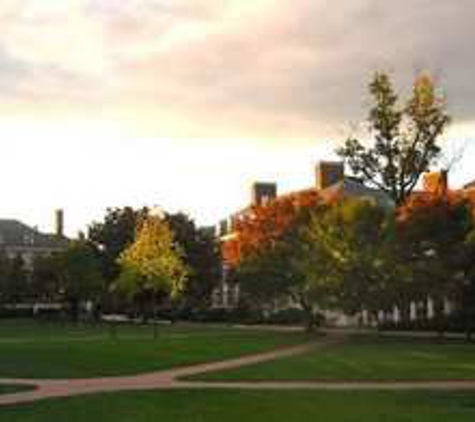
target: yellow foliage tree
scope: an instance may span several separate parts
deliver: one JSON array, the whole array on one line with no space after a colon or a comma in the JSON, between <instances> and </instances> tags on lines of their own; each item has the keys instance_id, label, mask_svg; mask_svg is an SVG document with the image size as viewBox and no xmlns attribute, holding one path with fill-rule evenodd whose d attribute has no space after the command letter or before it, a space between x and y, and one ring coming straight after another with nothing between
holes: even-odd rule
<instances>
[{"instance_id":1,"label":"yellow foliage tree","mask_svg":"<svg viewBox=\"0 0 475 422\"><path fill-rule=\"evenodd\" d=\"M117 289L124 292L130 297L135 298L145 296L155 301L158 294L163 294L175 296L181 292L187 279L187 269L182 260L182 252L173 242L172 232L166 222L158 216L147 216L138 226L134 243L127 248L119 257L119 263L121 267L121 273L117 282Z\"/></svg>"}]
</instances>

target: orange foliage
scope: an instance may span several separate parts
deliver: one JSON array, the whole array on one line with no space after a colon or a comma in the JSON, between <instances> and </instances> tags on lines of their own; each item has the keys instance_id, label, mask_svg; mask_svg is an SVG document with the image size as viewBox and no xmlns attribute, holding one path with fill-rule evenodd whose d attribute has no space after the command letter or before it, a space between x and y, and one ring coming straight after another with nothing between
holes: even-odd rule
<instances>
[{"instance_id":1,"label":"orange foliage","mask_svg":"<svg viewBox=\"0 0 475 422\"><path fill-rule=\"evenodd\" d=\"M471 190L466 190L464 193L464 197L468 200L471 205L474 212L474 218L475 216L475 189L469 189Z\"/></svg>"},{"instance_id":2,"label":"orange foliage","mask_svg":"<svg viewBox=\"0 0 475 422\"><path fill-rule=\"evenodd\" d=\"M319 192L314 189L310 189L279 197L264 205L251 207L235 215L232 222L232 233L222 244L222 255L225 263L232 266L237 265L244 256L263 250L281 237L295 220L301 209L314 207L320 204L330 205L341 199L341 194L333 192L329 195L324 192ZM469 190L452 191L445 189L432 189L432 191L418 192L412 194L405 204L398 208L397 213L398 222L403 222L416 212L423 210L430 212L444 212L460 202L467 201L471 204L475 219L475 189Z\"/></svg>"},{"instance_id":3,"label":"orange foliage","mask_svg":"<svg viewBox=\"0 0 475 422\"><path fill-rule=\"evenodd\" d=\"M223 242L222 247L223 260L229 265L235 265L239 263L243 256L259 251L275 242L290 226L295 220L299 211L303 208L307 208L316 206L321 201L315 189L308 190L282 196L264 205L250 207L250 208L235 216L233 223L232 234L229 239Z\"/></svg>"},{"instance_id":4,"label":"orange foliage","mask_svg":"<svg viewBox=\"0 0 475 422\"><path fill-rule=\"evenodd\" d=\"M475 192L463 191L437 191L431 192L427 191L425 192L421 192L413 193L409 199L397 211L397 217L399 221L404 221L410 217L415 212L423 210L430 212L437 210L441 213L443 209L447 209L466 201L471 205L475 214Z\"/></svg>"}]
</instances>

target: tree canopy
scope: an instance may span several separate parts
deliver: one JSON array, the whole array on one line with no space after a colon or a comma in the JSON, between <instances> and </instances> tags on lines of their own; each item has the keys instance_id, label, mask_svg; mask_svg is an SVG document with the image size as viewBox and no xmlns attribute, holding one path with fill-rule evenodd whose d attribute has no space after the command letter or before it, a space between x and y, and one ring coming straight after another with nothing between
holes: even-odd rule
<instances>
[{"instance_id":1,"label":"tree canopy","mask_svg":"<svg viewBox=\"0 0 475 422\"><path fill-rule=\"evenodd\" d=\"M120 255L134 240L137 226L141 220L149 214L148 208L144 207L139 209L135 209L131 207L125 207L121 208L109 208L102 222L96 222L92 223L88 230L88 239L97 249L102 262L102 266L104 278L110 282L116 279L120 271L120 268L117 260Z\"/></svg>"},{"instance_id":2,"label":"tree canopy","mask_svg":"<svg viewBox=\"0 0 475 422\"><path fill-rule=\"evenodd\" d=\"M186 214L180 213L166 213L165 218L172 232L174 245L178 247L182 257L183 261L188 269L188 277L181 294L182 302L181 306L189 309L194 308L204 308L209 305L213 289L217 286L220 281L221 271L221 258L219 245L215 236L213 229L203 228L199 228Z\"/></svg>"},{"instance_id":3,"label":"tree canopy","mask_svg":"<svg viewBox=\"0 0 475 422\"><path fill-rule=\"evenodd\" d=\"M439 93L433 78L426 74L420 74L415 78L411 97L402 104L390 78L387 74L378 72L369 85L372 103L368 118L368 142L351 136L337 152L349 165L353 173L364 181L380 189L389 195L397 205L404 203L414 189L422 173L428 170L441 154L440 139L450 121L443 96Z\"/></svg>"},{"instance_id":4,"label":"tree canopy","mask_svg":"<svg viewBox=\"0 0 475 422\"><path fill-rule=\"evenodd\" d=\"M118 289L125 292L131 297L143 294L150 294L153 298L159 293L165 293L173 296L179 294L183 289L187 274L187 270L182 259L182 253L173 242L173 235L166 221L158 216L150 215L140 222L136 230L135 241L122 252L118 260L121 267L121 272L117 282Z\"/></svg>"}]
</instances>

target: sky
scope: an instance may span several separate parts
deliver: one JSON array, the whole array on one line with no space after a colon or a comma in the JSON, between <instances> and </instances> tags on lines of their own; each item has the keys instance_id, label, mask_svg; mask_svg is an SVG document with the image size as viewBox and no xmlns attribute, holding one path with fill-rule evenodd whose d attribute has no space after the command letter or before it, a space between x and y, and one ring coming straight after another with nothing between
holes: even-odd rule
<instances>
[{"instance_id":1,"label":"sky","mask_svg":"<svg viewBox=\"0 0 475 422\"><path fill-rule=\"evenodd\" d=\"M2 198L0 202L0 218L16 218L45 231L52 231L55 208L64 208L67 234L73 235L103 217L107 207L155 205L171 211L184 210L200 224L211 224L248 203L250 183L255 180L277 181L281 192L313 185L313 170L317 160L334 158L334 151L366 117L368 103L367 84L375 70L389 71L401 92L406 94L417 71L430 71L445 94L454 123L444 137L445 155L441 165L452 161L463 147L463 157L454 164L450 175L453 187L474 179L475 136L475 56L473 52L475 4L474 0L399 0L395 3L378 0L24 0L0 0L0 125Z\"/></svg>"}]
</instances>

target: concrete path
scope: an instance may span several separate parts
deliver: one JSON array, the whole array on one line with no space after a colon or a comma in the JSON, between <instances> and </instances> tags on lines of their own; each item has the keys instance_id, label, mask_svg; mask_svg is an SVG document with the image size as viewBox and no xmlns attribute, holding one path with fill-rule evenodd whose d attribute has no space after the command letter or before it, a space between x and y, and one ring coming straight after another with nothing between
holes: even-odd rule
<instances>
[{"instance_id":1,"label":"concrete path","mask_svg":"<svg viewBox=\"0 0 475 422\"><path fill-rule=\"evenodd\" d=\"M0 384L21 385L34 386L35 390L0 395L0 405L12 405L46 399L107 392L147 390L198 389L294 390L333 390L337 391L348 390L475 390L475 380L429 381L314 381L296 382L290 381L280 382L276 381L226 382L183 381L179 379L203 373L231 369L304 353L312 349L327 347L341 342L342 338L338 336L322 340L318 343L303 345L221 361L201 364L130 376L82 379L50 380L15 379L0 379Z\"/></svg>"}]
</instances>

